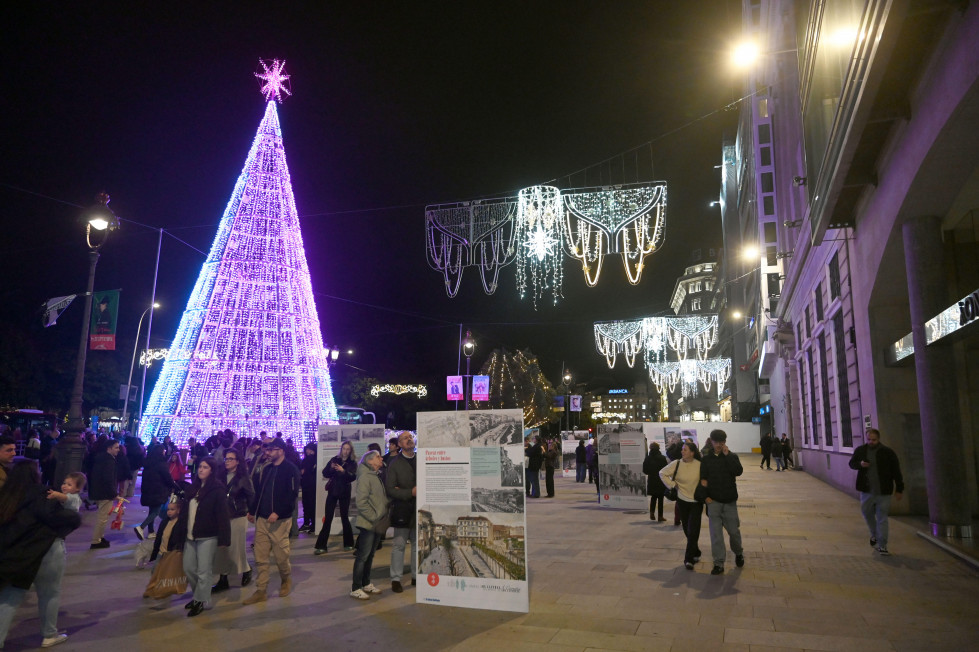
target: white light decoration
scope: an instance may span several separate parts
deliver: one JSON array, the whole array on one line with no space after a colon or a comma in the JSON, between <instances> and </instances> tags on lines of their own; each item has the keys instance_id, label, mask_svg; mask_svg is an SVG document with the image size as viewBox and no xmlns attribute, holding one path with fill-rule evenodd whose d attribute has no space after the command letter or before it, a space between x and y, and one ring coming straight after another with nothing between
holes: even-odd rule
<instances>
[{"instance_id":1,"label":"white light decoration","mask_svg":"<svg viewBox=\"0 0 979 652\"><path fill-rule=\"evenodd\" d=\"M651 184L633 184L610 187L566 190L562 193L565 206L567 240L570 254L581 262L586 283L590 288L597 284L605 254L620 254L630 284L638 284L642 274L645 256L657 250L663 240L665 223L667 187L665 181Z\"/></svg>"},{"instance_id":2,"label":"white light decoration","mask_svg":"<svg viewBox=\"0 0 979 652\"><path fill-rule=\"evenodd\" d=\"M385 385L375 385L371 387L370 394L375 397L379 396L382 393L391 393L396 395L411 394L415 394L420 398L426 397L428 393L427 386L423 385L395 384L387 384Z\"/></svg>"},{"instance_id":3,"label":"white light decoration","mask_svg":"<svg viewBox=\"0 0 979 652\"><path fill-rule=\"evenodd\" d=\"M720 399L724 387L731 374L731 358L711 358L713 359L699 360L696 362L698 379L704 387L705 391L709 392L711 388L712 383L716 385L717 398Z\"/></svg>"},{"instance_id":4,"label":"white light decoration","mask_svg":"<svg viewBox=\"0 0 979 652\"><path fill-rule=\"evenodd\" d=\"M263 70L261 73L255 73L255 76L264 82L262 86L261 90L267 102L274 99L280 104L282 101L282 92L287 96L291 96L290 83L290 75L284 74L283 70L286 62L273 59L270 65L260 58L259 63Z\"/></svg>"},{"instance_id":5,"label":"white light decoration","mask_svg":"<svg viewBox=\"0 0 979 652\"><path fill-rule=\"evenodd\" d=\"M677 361L657 362L651 362L648 366L649 377L656 387L658 392L668 391L672 393L679 383L682 396L686 399L698 396L698 383L704 386L704 392L710 392L712 386L716 387L717 398L720 398L724 386L730 377L731 371L731 358L712 358L705 360L696 360L690 359Z\"/></svg>"},{"instance_id":6,"label":"white light decoration","mask_svg":"<svg viewBox=\"0 0 979 652\"><path fill-rule=\"evenodd\" d=\"M181 319L178 330L142 418L138 432L143 441L168 435L179 445L198 430L203 436L228 427L241 436L257 436L260 431L280 432L300 445L315 438L318 423L338 423L326 353L323 344L275 103L284 89L281 63L273 62L263 91L270 100L211 247Z\"/></svg>"},{"instance_id":7,"label":"white light decoration","mask_svg":"<svg viewBox=\"0 0 979 652\"><path fill-rule=\"evenodd\" d=\"M550 186L533 186L519 191L515 233L515 244L518 263L517 272L517 285L521 299L530 291L535 309L545 290L550 289L554 305L562 295L563 275L562 259L563 235L563 209L560 189Z\"/></svg>"},{"instance_id":8,"label":"white light decoration","mask_svg":"<svg viewBox=\"0 0 979 652\"><path fill-rule=\"evenodd\" d=\"M673 392L680 377L680 362L676 361L666 361L664 362L653 362L648 364L648 370L650 378L659 392L667 391Z\"/></svg>"},{"instance_id":9,"label":"white light decoration","mask_svg":"<svg viewBox=\"0 0 979 652\"><path fill-rule=\"evenodd\" d=\"M427 256L430 267L443 273L447 295L451 297L456 297L465 267L478 266L485 294L492 294L497 290L499 271L514 261L517 253L513 245L514 218L517 211L517 202L513 197L460 203L432 205L426 207L426 234Z\"/></svg>"},{"instance_id":10,"label":"white light decoration","mask_svg":"<svg viewBox=\"0 0 979 652\"><path fill-rule=\"evenodd\" d=\"M717 314L712 315L700 315L665 318L667 340L671 348L676 351L680 359L685 359L688 349L695 348L699 359L706 359L707 353L717 340L718 321Z\"/></svg>"},{"instance_id":11,"label":"white light decoration","mask_svg":"<svg viewBox=\"0 0 979 652\"><path fill-rule=\"evenodd\" d=\"M140 353L139 362L139 366L149 366L155 361L162 360L166 358L169 352L169 349L164 348L160 349L149 349L145 350Z\"/></svg>"},{"instance_id":12,"label":"white light decoration","mask_svg":"<svg viewBox=\"0 0 979 652\"><path fill-rule=\"evenodd\" d=\"M644 341L643 320L599 322L593 324L597 350L604 355L610 368L614 367L615 360L618 353L623 353L629 368L633 367L637 353L642 350Z\"/></svg>"}]
</instances>

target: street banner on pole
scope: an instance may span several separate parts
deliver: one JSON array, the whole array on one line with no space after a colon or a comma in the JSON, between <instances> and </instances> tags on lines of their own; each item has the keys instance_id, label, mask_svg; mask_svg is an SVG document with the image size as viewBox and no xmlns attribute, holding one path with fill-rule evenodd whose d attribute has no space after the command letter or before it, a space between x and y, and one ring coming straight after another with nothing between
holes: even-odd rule
<instances>
[{"instance_id":1,"label":"street banner on pole","mask_svg":"<svg viewBox=\"0 0 979 652\"><path fill-rule=\"evenodd\" d=\"M44 312L43 323L44 327L49 327L55 324L57 319L63 311L67 308L77 295L71 295L51 298L41 306Z\"/></svg>"},{"instance_id":2,"label":"street banner on pole","mask_svg":"<svg viewBox=\"0 0 979 652\"><path fill-rule=\"evenodd\" d=\"M475 375L472 380L472 399L475 401L489 401L489 395L490 377L483 375Z\"/></svg>"},{"instance_id":3,"label":"street banner on pole","mask_svg":"<svg viewBox=\"0 0 979 652\"><path fill-rule=\"evenodd\" d=\"M581 412L582 396L578 395L572 395L570 398L570 411L575 412Z\"/></svg>"},{"instance_id":4,"label":"street banner on pole","mask_svg":"<svg viewBox=\"0 0 979 652\"><path fill-rule=\"evenodd\" d=\"M90 329L90 350L115 350L116 331L118 315L119 290L114 290L93 293L93 308Z\"/></svg>"},{"instance_id":5,"label":"street banner on pole","mask_svg":"<svg viewBox=\"0 0 979 652\"><path fill-rule=\"evenodd\" d=\"M447 376L447 383L446 387L447 395L447 400L464 400L463 387L463 376Z\"/></svg>"},{"instance_id":6,"label":"street banner on pole","mask_svg":"<svg viewBox=\"0 0 979 652\"><path fill-rule=\"evenodd\" d=\"M527 613L529 609L524 481L523 414L521 409L499 410L418 412L417 525L417 601L431 604Z\"/></svg>"}]
</instances>

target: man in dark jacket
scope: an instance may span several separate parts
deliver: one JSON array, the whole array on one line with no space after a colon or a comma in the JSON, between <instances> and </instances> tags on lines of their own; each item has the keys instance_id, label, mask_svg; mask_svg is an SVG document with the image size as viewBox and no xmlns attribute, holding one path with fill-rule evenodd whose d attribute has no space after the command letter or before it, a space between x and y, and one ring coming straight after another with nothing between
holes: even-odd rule
<instances>
[{"instance_id":1,"label":"man in dark jacket","mask_svg":"<svg viewBox=\"0 0 979 652\"><path fill-rule=\"evenodd\" d=\"M867 443L858 447L854 452L849 462L850 468L857 470L856 487L860 497L861 511L870 531L870 545L875 547L880 555L890 555L887 547L889 530L888 520L891 496L900 501L905 488L898 458L894 451L880 443L880 432L876 429L871 428L866 431Z\"/></svg>"},{"instance_id":2,"label":"man in dark jacket","mask_svg":"<svg viewBox=\"0 0 979 652\"><path fill-rule=\"evenodd\" d=\"M649 446L649 450L643 464L643 473L647 475L647 493L650 498L650 520L661 522L667 521L663 514L665 486L659 476L659 471L667 465L666 457L660 452L660 445L656 442L652 442ZM656 518L656 508L657 504L659 509L659 519Z\"/></svg>"},{"instance_id":3,"label":"man in dark jacket","mask_svg":"<svg viewBox=\"0 0 979 652\"><path fill-rule=\"evenodd\" d=\"M578 444L575 450L576 474L576 483L584 483L587 472L587 453L584 440L579 440Z\"/></svg>"},{"instance_id":4,"label":"man in dark jacket","mask_svg":"<svg viewBox=\"0 0 979 652\"><path fill-rule=\"evenodd\" d=\"M107 525L111 508L118 496L117 485L116 459L120 450L119 442L109 439L103 439L98 443L99 451L92 457L92 470L88 481L90 499L96 501L98 508L97 521L93 531L90 549L108 548L110 544L103 536Z\"/></svg>"},{"instance_id":5,"label":"man in dark jacket","mask_svg":"<svg viewBox=\"0 0 979 652\"><path fill-rule=\"evenodd\" d=\"M291 592L290 533L293 511L296 507L301 480L299 471L295 465L285 459L286 443L278 436L268 446L269 463L263 468L257 490L249 508L248 521L255 523L254 550L256 564L256 591L242 603L253 604L267 600L266 589L268 584L270 557L273 550L281 579L279 597L285 597Z\"/></svg>"},{"instance_id":6,"label":"man in dark jacket","mask_svg":"<svg viewBox=\"0 0 979 652\"><path fill-rule=\"evenodd\" d=\"M773 438L771 433L766 433L760 441L760 446L762 454L762 458L760 468L766 468L766 464L768 470L771 470L771 462L772 444Z\"/></svg>"},{"instance_id":7,"label":"man in dark jacket","mask_svg":"<svg viewBox=\"0 0 979 652\"><path fill-rule=\"evenodd\" d=\"M533 498L540 498L540 480L539 476L543 464L544 452L538 437L534 437L525 451L527 459L527 477L528 481L527 492L527 496Z\"/></svg>"},{"instance_id":8,"label":"man in dark jacket","mask_svg":"<svg viewBox=\"0 0 979 652\"><path fill-rule=\"evenodd\" d=\"M713 430L709 436L713 449L701 460L701 485L707 489L704 493L709 523L712 554L714 564L711 575L723 574L726 555L723 533L726 529L729 536L731 549L734 553L737 567L743 567L745 562L740 531L740 523L737 508L738 493L735 479L743 473L743 468L737 455L730 451L726 443L727 435L723 430Z\"/></svg>"},{"instance_id":9,"label":"man in dark jacket","mask_svg":"<svg viewBox=\"0 0 979 652\"><path fill-rule=\"evenodd\" d=\"M410 539L413 556L417 553L415 519L417 485L415 447L412 434L406 430L399 435L397 443L401 453L390 458L385 478L386 492L391 499L390 516L394 534L391 553L390 572L393 592L399 593L403 591L401 582L404 569L405 545ZM412 585L416 584L415 573L415 564L410 564L409 571L412 575Z\"/></svg>"}]
</instances>

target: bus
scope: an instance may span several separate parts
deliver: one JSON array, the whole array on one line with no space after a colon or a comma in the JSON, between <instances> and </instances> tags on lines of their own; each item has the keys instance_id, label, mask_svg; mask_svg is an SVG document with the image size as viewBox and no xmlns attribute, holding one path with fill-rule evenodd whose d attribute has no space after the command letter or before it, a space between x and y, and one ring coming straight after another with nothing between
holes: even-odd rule
<instances>
[{"instance_id":1,"label":"bus","mask_svg":"<svg viewBox=\"0 0 979 652\"><path fill-rule=\"evenodd\" d=\"M27 442L28 434L31 429L36 430L39 438L43 437L45 430L53 430L59 420L56 415L33 409L19 409L21 410L4 411L0 412L0 422L8 427L7 433L13 435L14 430L19 427L21 438L15 442L17 455L22 455Z\"/></svg>"},{"instance_id":2,"label":"bus","mask_svg":"<svg viewBox=\"0 0 979 652\"><path fill-rule=\"evenodd\" d=\"M372 412L367 411L362 408L341 405L337 407L338 420L340 424L376 424L376 415Z\"/></svg>"}]
</instances>

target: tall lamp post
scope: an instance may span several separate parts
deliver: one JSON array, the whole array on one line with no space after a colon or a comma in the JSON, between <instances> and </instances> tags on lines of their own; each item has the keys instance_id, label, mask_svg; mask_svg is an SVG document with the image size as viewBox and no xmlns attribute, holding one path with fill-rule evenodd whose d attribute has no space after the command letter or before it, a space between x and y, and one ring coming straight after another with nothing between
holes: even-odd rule
<instances>
[{"instance_id":1,"label":"tall lamp post","mask_svg":"<svg viewBox=\"0 0 979 652\"><path fill-rule=\"evenodd\" d=\"M469 411L469 398L471 394L472 377L470 371L471 358L475 350L475 343L472 337L471 331L467 330L465 339L463 340L462 349L463 354L466 358L466 374L464 378L463 388L464 388L465 409Z\"/></svg>"},{"instance_id":2,"label":"tall lamp post","mask_svg":"<svg viewBox=\"0 0 979 652\"><path fill-rule=\"evenodd\" d=\"M569 370L565 370L563 378L563 383L565 386L565 403L566 425L566 431L570 431L570 387L572 380L572 376Z\"/></svg>"},{"instance_id":3,"label":"tall lamp post","mask_svg":"<svg viewBox=\"0 0 979 652\"><path fill-rule=\"evenodd\" d=\"M80 437L85 428L85 421L83 413L83 396L85 367L87 356L96 269L99 258L99 251L107 240L109 232L119 228L119 220L108 206L109 195L101 192L96 199L97 203L83 212L82 219L85 223L86 242L89 250L89 269L80 337L76 362L75 378L69 404L68 421L66 431L55 448L56 463L54 481L54 486L60 486L65 476L71 472L80 471L86 447Z\"/></svg>"},{"instance_id":4,"label":"tall lamp post","mask_svg":"<svg viewBox=\"0 0 979 652\"><path fill-rule=\"evenodd\" d=\"M139 322L136 337L134 342L134 346L130 370L126 388L126 393L122 417L122 422L124 429L127 424L128 408L129 398L132 386L132 380L139 340L139 336L144 318L150 310L161 307L158 303L154 303L142 313Z\"/></svg>"}]
</instances>

